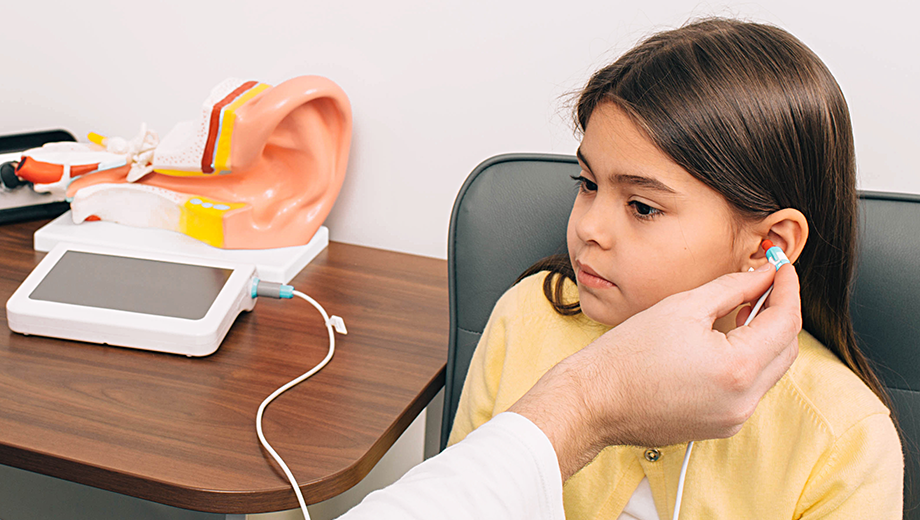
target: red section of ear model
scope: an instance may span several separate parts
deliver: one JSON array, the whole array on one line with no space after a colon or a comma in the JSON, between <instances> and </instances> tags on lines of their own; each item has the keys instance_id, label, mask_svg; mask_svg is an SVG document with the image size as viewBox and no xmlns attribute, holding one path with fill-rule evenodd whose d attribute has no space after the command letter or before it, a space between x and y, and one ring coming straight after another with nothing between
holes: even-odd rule
<instances>
[{"instance_id":1,"label":"red section of ear model","mask_svg":"<svg viewBox=\"0 0 920 520\"><path fill-rule=\"evenodd\" d=\"M60 164L55 164L38 161L29 157L24 157L20 163L16 171L17 176L28 181L38 184L50 184L61 180L64 170L64 166ZM93 164L77 165L71 167L71 177L76 177L98 170L98 163Z\"/></svg>"},{"instance_id":2,"label":"red section of ear model","mask_svg":"<svg viewBox=\"0 0 920 520\"><path fill-rule=\"evenodd\" d=\"M248 81L236 89L212 107L208 136L201 160L202 173L214 173L213 159L221 118L221 110L228 105L245 92L258 84L258 81Z\"/></svg>"}]
</instances>

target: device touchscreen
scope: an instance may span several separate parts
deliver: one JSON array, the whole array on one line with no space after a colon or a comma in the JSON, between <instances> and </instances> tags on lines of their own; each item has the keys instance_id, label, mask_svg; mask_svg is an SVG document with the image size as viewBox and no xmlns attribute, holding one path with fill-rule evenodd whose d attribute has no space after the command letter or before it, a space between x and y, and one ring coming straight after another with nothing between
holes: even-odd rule
<instances>
[{"instance_id":1,"label":"device touchscreen","mask_svg":"<svg viewBox=\"0 0 920 520\"><path fill-rule=\"evenodd\" d=\"M232 269L67 250L44 278L29 295L30 299L196 320L204 317L233 272Z\"/></svg>"}]
</instances>

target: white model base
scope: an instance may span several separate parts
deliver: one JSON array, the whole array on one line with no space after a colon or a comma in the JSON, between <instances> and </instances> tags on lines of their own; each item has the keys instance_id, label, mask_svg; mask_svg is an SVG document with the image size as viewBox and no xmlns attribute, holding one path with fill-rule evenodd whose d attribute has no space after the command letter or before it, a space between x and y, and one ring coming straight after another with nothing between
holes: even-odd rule
<instances>
[{"instance_id":1,"label":"white model base","mask_svg":"<svg viewBox=\"0 0 920 520\"><path fill-rule=\"evenodd\" d=\"M310 242L302 246L271 249L233 250L216 248L183 234L156 228L138 228L110 222L96 221L74 224L69 210L34 233L34 250L47 252L59 243L65 243L113 247L138 251L179 255L202 259L255 265L260 279L265 281L286 284L327 247L329 239L329 229L322 225Z\"/></svg>"}]
</instances>

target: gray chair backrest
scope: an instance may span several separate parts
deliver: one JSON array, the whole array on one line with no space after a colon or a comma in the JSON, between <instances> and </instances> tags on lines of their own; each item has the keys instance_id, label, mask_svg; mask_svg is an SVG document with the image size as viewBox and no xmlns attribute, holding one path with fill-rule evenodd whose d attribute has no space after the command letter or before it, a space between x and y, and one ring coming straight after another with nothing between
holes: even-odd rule
<instances>
[{"instance_id":1,"label":"gray chair backrest","mask_svg":"<svg viewBox=\"0 0 920 520\"><path fill-rule=\"evenodd\" d=\"M871 192L860 192L860 204L857 272L854 291L851 301L851 313L860 348L870 360L890 396L901 431L905 458L904 519L920 520L920 321L920 195Z\"/></svg>"},{"instance_id":2,"label":"gray chair backrest","mask_svg":"<svg viewBox=\"0 0 920 520\"><path fill-rule=\"evenodd\" d=\"M566 251L566 224L576 193L576 185L568 175L579 175L580 169L574 156L534 154L508 154L487 159L474 170L461 188L453 207L448 238L448 267L450 331L441 438L441 450L446 446L471 358L495 303L521 273L541 258Z\"/></svg>"},{"instance_id":3,"label":"gray chair backrest","mask_svg":"<svg viewBox=\"0 0 920 520\"><path fill-rule=\"evenodd\" d=\"M574 156L538 154L507 154L487 159L472 172L457 196L452 213L448 241L448 258L450 313L450 334L441 440L441 448L445 448L470 360L496 301L525 269L541 258L565 251L565 228L577 189L570 177L580 171ZM891 396L902 432L906 460L905 491L905 519L920 520L920 343L920 200L920 196L864 192L860 194L859 264L852 303L854 324L862 349L877 368L877 372Z\"/></svg>"}]
</instances>

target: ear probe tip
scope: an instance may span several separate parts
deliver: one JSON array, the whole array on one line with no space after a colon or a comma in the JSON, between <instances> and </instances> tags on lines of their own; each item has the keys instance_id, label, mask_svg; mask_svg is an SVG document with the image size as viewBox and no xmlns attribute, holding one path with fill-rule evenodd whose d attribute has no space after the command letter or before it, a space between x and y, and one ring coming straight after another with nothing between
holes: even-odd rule
<instances>
[{"instance_id":1,"label":"ear probe tip","mask_svg":"<svg viewBox=\"0 0 920 520\"><path fill-rule=\"evenodd\" d=\"M762 243L762 248L763 248L765 252L774 247L774 245L771 240L767 239L765 239Z\"/></svg>"}]
</instances>

